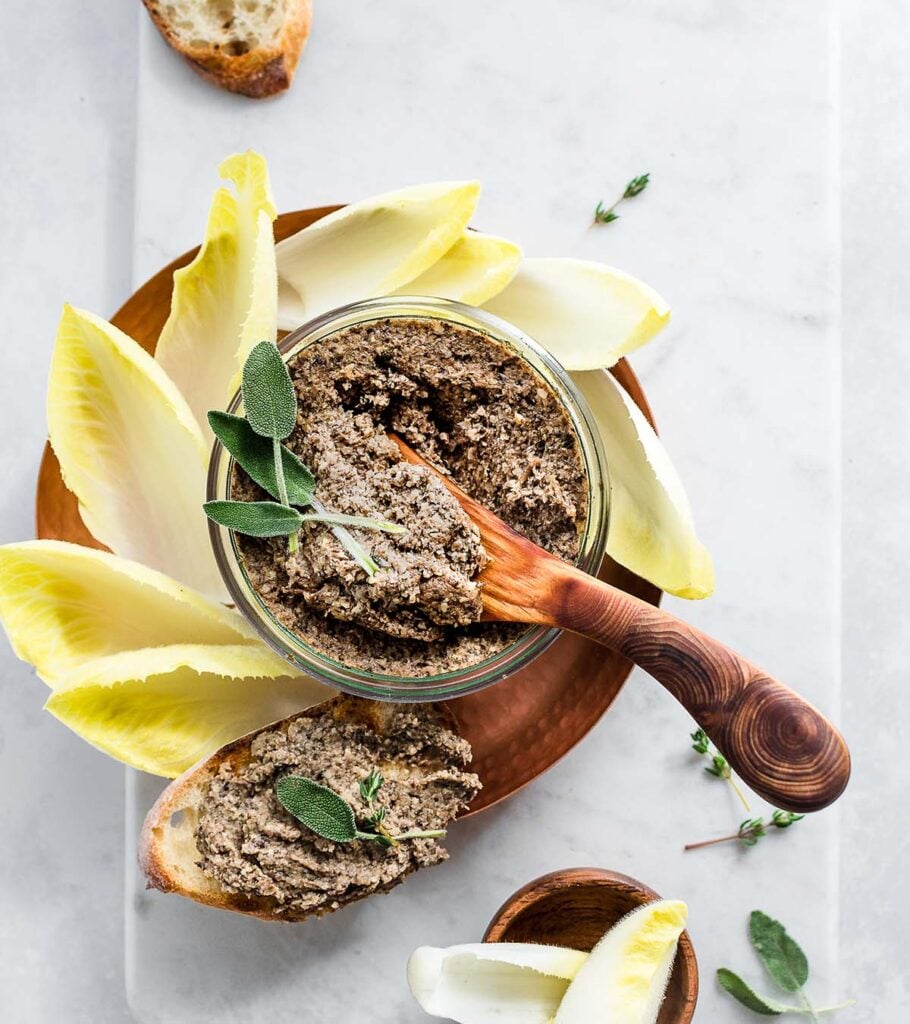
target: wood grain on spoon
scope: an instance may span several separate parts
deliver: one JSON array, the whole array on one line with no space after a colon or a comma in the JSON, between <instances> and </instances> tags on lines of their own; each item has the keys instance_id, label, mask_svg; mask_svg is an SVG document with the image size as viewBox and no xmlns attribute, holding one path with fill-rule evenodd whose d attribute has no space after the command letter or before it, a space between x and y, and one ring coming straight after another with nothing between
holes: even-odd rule
<instances>
[{"instance_id":1,"label":"wood grain on spoon","mask_svg":"<svg viewBox=\"0 0 910 1024\"><path fill-rule=\"evenodd\" d=\"M490 561L480 575L485 619L555 626L581 634L619 652L657 679L689 712L751 789L778 807L799 812L819 811L843 793L850 775L850 755L842 735L816 708L790 689L712 637L668 613L588 575L527 540L476 501L394 434L389 434L406 460L434 472L460 503L478 529Z\"/></svg>"}]
</instances>

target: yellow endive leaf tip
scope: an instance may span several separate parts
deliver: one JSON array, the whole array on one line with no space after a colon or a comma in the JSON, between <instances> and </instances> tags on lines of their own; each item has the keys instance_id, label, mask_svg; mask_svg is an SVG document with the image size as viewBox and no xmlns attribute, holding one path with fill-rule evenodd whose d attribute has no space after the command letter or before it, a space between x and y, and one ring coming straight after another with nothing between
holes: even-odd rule
<instances>
[{"instance_id":1,"label":"yellow endive leaf tip","mask_svg":"<svg viewBox=\"0 0 910 1024\"><path fill-rule=\"evenodd\" d=\"M256 211L264 210L272 221L277 216L266 159L262 155L251 149L241 153L233 154L224 159L219 165L218 170L221 177L232 182L239 191L248 194Z\"/></svg>"}]
</instances>

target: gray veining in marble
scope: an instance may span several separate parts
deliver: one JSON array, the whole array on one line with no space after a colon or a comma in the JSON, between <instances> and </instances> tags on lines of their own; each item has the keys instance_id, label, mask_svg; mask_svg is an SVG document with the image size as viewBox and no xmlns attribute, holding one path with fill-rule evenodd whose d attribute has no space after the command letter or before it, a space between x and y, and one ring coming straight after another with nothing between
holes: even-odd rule
<instances>
[{"instance_id":1,"label":"gray veining in marble","mask_svg":"<svg viewBox=\"0 0 910 1024\"><path fill-rule=\"evenodd\" d=\"M262 105L217 92L186 69L151 30L138 3L36 0L11 12L16 45L0 72L0 298L7 328L0 373L7 485L0 500L0 541L32 535L31 492L44 431L43 393L56 316L64 299L107 314L150 272L198 240L220 157L249 145L268 154L279 207L319 205L431 178L480 176L485 186L478 224L521 241L530 255L568 254L613 262L653 283L674 305L674 321L660 341L633 357L718 568L718 593L703 604L667 603L798 685L842 722L857 754L856 779L839 807L749 852L721 848L683 856L681 843L736 827L741 814L726 788L703 776L686 748L687 718L646 676L636 672L613 711L575 752L529 790L452 832L452 861L384 898L296 929L243 921L140 890L130 855L137 821L160 783L133 778L124 822L122 770L40 713L43 686L5 648L0 654L5 839L0 846L0 1009L10 1021L106 1024L134 1019L172 1023L337 1019L416 1023L424 1018L408 997L402 967L412 946L472 940L508 892L544 870L585 863L621 869L688 901L704 986L696 1021L754 1020L717 992L711 974L722 963L759 975L742 931L755 904L790 921L812 957L818 1000L856 994L863 1003L838 1019L889 1024L906 1018L906 833L899 810L906 793L906 620L896 591L906 574L907 408L900 389L908 367L906 259L910 208L900 172L909 157L908 11L901 2L843 0L840 90L837 19L826 3L730 0L517 2L317 1L315 29L292 93ZM594 201L643 169L652 171L654 186L606 230L586 226ZM379 999L351 1008L352 981Z\"/></svg>"}]
</instances>

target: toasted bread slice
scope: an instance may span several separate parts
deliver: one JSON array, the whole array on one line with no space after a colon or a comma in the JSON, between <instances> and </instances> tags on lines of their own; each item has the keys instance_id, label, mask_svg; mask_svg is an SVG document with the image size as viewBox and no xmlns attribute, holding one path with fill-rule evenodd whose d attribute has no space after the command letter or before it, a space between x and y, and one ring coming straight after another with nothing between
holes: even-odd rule
<instances>
[{"instance_id":1,"label":"toasted bread slice","mask_svg":"<svg viewBox=\"0 0 910 1024\"><path fill-rule=\"evenodd\" d=\"M301 52L309 34L312 15L312 0L143 0L155 25L168 43L185 58L198 73L220 87L255 98L262 98L286 90L291 84Z\"/></svg>"},{"instance_id":2,"label":"toasted bread slice","mask_svg":"<svg viewBox=\"0 0 910 1024\"><path fill-rule=\"evenodd\" d=\"M377 892L389 891L420 865L410 860L400 874L370 888L354 885L347 891L328 895L320 905L304 909L292 906L273 896L230 890L202 868L204 859L197 843L197 826L212 780L229 778L254 762L253 740L265 734L285 734L300 718L321 719L335 729L339 723L359 726L392 743L406 717L419 716L421 722L440 729L465 750L466 742L458 740L453 716L442 704L402 705L382 704L340 696L235 741L190 769L166 788L146 817L139 842L139 862L149 887L180 894L203 904L271 920L296 921L323 914ZM387 777L432 780L451 770L461 770L463 763L431 763L411 757L404 751L380 766ZM459 811L481 787L475 775L460 774L459 779L466 794ZM339 729L339 753L344 753L344 740ZM439 847L437 860L447 856Z\"/></svg>"}]
</instances>

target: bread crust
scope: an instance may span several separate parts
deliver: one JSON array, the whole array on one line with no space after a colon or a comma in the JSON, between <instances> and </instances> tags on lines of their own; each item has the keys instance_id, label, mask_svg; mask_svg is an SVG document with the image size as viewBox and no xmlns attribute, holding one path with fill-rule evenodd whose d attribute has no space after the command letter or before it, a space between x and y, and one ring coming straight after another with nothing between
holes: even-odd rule
<instances>
[{"instance_id":1,"label":"bread crust","mask_svg":"<svg viewBox=\"0 0 910 1024\"><path fill-rule=\"evenodd\" d=\"M232 55L214 46L194 47L184 45L171 27L163 9L162 0L142 0L155 26L169 45L184 57L193 69L204 78L223 89L257 99L271 96L286 90L292 83L299 59L310 32L312 17L312 0L290 0L287 15L280 34L274 45L255 48L242 55Z\"/></svg>"},{"instance_id":2,"label":"bread crust","mask_svg":"<svg viewBox=\"0 0 910 1024\"><path fill-rule=\"evenodd\" d=\"M147 887L184 896L202 904L271 921L299 922L310 917L319 916L372 895L389 891L417 868L413 867L388 885L369 892L335 899L334 904L305 912L283 907L272 897L256 897L225 891L194 866L193 855L198 856L195 844L178 860L168 848L168 842L175 830L170 823L174 814L192 815L198 810L207 786L226 762L233 761L240 764L249 759L252 740L262 732L277 729L286 730L296 720L330 715L337 720L360 721L380 733L387 732L397 713L409 706L382 704L340 695L274 724L254 731L232 742L192 767L168 785L147 814L140 835L138 847L139 866L147 880ZM432 715L438 724L457 733L456 721L450 710L442 704L421 704L421 714ZM183 829L188 834L193 826L188 821ZM191 882L183 881L180 874L189 874Z\"/></svg>"}]
</instances>

